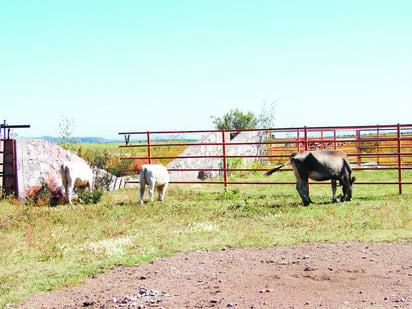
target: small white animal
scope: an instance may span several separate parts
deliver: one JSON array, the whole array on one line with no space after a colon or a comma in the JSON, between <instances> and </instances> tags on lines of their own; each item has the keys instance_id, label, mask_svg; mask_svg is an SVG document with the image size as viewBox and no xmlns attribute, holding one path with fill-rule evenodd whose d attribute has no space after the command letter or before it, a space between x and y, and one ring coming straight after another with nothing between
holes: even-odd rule
<instances>
[{"instance_id":1,"label":"small white animal","mask_svg":"<svg viewBox=\"0 0 412 309\"><path fill-rule=\"evenodd\" d=\"M93 174L92 170L87 163L80 161L74 161L70 162L65 162L62 166L62 181L65 188L67 202L72 204L71 199L73 192L74 188L89 188L90 191L92 191L93 183Z\"/></svg>"},{"instance_id":2,"label":"small white animal","mask_svg":"<svg viewBox=\"0 0 412 309\"><path fill-rule=\"evenodd\" d=\"M140 199L139 203L143 205L143 198L145 189L145 185L149 185L149 189L150 201L153 202L154 196L154 189L156 188L159 194L159 201L163 201L169 181L169 175L166 167L156 164L146 164L141 167L140 173Z\"/></svg>"}]
</instances>

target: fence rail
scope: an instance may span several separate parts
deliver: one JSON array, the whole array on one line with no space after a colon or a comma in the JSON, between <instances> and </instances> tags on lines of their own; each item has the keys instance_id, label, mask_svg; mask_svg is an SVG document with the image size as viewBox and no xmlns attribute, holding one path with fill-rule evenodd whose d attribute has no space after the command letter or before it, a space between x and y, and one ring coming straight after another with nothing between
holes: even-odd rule
<instances>
[{"instance_id":1,"label":"fence rail","mask_svg":"<svg viewBox=\"0 0 412 309\"><path fill-rule=\"evenodd\" d=\"M144 163L160 163L165 165L174 160L191 160L198 163L202 160L219 160L219 167L197 166L193 168L183 167L169 167L169 172L214 172L222 177L206 182L196 179L171 181L171 183L191 183L222 184L226 186L230 184L295 184L295 182L268 182L228 181L228 175L232 172L262 172L268 169L267 164L271 166L285 162L292 152L304 150L337 149L345 151L354 170L397 170L397 177L393 181L377 182L357 182L357 184L374 185L398 185L399 193L402 194L403 186L412 184L412 182L403 180L403 171L412 170L412 124L406 124L388 125L317 127L278 128L247 130L219 130L173 131L121 132L118 135L124 135L127 143L120 148L139 148L138 155L131 155L127 157L122 157L121 160L132 160ZM181 153L170 155L163 149L179 148L193 147L197 149L204 148L213 148L212 152L203 149L201 153ZM258 167L232 167L229 161L235 159L257 161L261 163ZM254 153L242 153L241 147L255 148ZM245 140L237 137L243 134L251 134L255 138ZM135 173L139 171L138 163L135 168L124 169L123 171ZM214 139L207 140L201 137L214 134ZM134 141L130 142L131 135ZM239 151L233 150L239 147ZM317 181L311 184L319 184Z\"/></svg>"}]
</instances>

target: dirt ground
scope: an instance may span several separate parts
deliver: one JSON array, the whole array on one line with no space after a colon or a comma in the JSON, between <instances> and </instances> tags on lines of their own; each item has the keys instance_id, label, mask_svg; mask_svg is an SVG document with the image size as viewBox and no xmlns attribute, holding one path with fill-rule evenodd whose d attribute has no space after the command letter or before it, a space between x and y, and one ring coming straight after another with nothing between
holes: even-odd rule
<instances>
[{"instance_id":1,"label":"dirt ground","mask_svg":"<svg viewBox=\"0 0 412 309\"><path fill-rule=\"evenodd\" d=\"M22 308L216 308L407 308L412 307L412 242L394 243L390 242L376 243L345 242L337 244L306 244L284 247L238 249L226 249L210 252L200 251L180 254L129 267L120 266L107 273L88 278L84 284L66 288L56 292L47 292L31 296L28 301L17 307Z\"/></svg>"}]
</instances>

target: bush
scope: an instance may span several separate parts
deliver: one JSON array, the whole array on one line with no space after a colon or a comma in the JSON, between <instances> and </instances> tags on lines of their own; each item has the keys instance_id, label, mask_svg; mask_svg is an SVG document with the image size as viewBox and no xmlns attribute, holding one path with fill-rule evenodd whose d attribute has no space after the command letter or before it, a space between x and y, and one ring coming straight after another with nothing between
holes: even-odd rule
<instances>
[{"instance_id":1,"label":"bush","mask_svg":"<svg viewBox=\"0 0 412 309\"><path fill-rule=\"evenodd\" d=\"M88 162L93 166L106 171L113 175L117 177L125 176L128 174L120 170L124 169L130 169L130 161L124 160L120 160L120 157L118 153L108 151L107 149L102 150L100 149L88 149L84 150L81 145L77 150L77 155L83 159Z\"/></svg>"},{"instance_id":2,"label":"bush","mask_svg":"<svg viewBox=\"0 0 412 309\"><path fill-rule=\"evenodd\" d=\"M90 204L94 204L98 203L101 199L103 194L103 191L101 190L95 190L93 191L84 191L80 192L78 196L79 198L82 202L83 203L87 205Z\"/></svg>"},{"instance_id":3,"label":"bush","mask_svg":"<svg viewBox=\"0 0 412 309\"><path fill-rule=\"evenodd\" d=\"M48 179L48 182L43 182L38 186L33 186L25 190L26 196L26 203L31 205L42 206L48 205L49 206L56 206L64 203L64 195L61 187L57 185L55 179Z\"/></svg>"}]
</instances>

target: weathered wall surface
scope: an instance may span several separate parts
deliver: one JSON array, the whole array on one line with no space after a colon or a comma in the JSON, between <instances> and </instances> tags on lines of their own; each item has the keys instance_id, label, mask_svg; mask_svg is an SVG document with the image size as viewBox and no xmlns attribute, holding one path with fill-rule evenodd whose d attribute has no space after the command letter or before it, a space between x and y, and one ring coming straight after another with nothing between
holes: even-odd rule
<instances>
[{"instance_id":1,"label":"weathered wall surface","mask_svg":"<svg viewBox=\"0 0 412 309\"><path fill-rule=\"evenodd\" d=\"M178 156L182 157L191 156L197 156L201 158L178 158L168 164L168 169L196 169L196 171L188 171L170 172L171 181L192 181L198 179L199 171L206 169L221 169L223 164L223 158L211 158L210 156L223 156L223 149L222 145L207 145L217 143L222 144L222 135L219 131L218 133L210 133L203 136L195 143L204 144L202 145L195 145L189 147ZM230 133L225 133L226 151L226 156L233 156L237 155L248 156L254 156L262 154L263 149L262 145L245 144L241 145L229 145L232 143L250 143L262 141L262 132L242 132L230 141ZM218 171L205 172L207 173L207 178L217 177L220 176ZM255 161L257 158L243 158L243 163L245 164Z\"/></svg>"},{"instance_id":2,"label":"weathered wall surface","mask_svg":"<svg viewBox=\"0 0 412 309\"><path fill-rule=\"evenodd\" d=\"M84 160L68 151L48 141L40 139L16 139L17 163L18 184L19 192L19 198L24 199L26 194L25 193L28 189L34 186L38 186L42 183L54 183L59 186L62 186L61 167L64 162L71 161L84 161ZM95 177L109 177L108 190L115 190L124 187L125 183L123 179L114 176L100 169L94 169L94 173Z\"/></svg>"}]
</instances>

